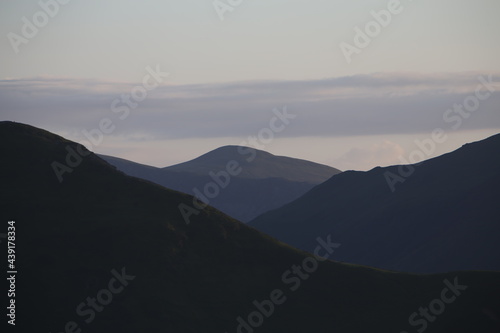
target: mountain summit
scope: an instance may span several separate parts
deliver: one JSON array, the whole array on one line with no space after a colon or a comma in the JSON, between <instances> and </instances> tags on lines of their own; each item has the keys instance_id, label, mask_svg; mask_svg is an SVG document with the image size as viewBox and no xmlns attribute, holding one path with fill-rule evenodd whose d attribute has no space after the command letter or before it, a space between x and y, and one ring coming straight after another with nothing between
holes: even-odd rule
<instances>
[{"instance_id":1,"label":"mountain summit","mask_svg":"<svg viewBox=\"0 0 500 333\"><path fill-rule=\"evenodd\" d=\"M164 168L166 170L182 172L187 172L200 175L206 175L210 172L225 168L227 162L233 160L242 166L242 172L237 176L242 178L257 179L275 178L288 180L295 182L304 182L312 184L318 184L341 172L334 168L305 160L281 156L276 156L267 152L248 147L238 146L225 146L216 149L190 161Z\"/></svg>"},{"instance_id":2,"label":"mountain summit","mask_svg":"<svg viewBox=\"0 0 500 333\"><path fill-rule=\"evenodd\" d=\"M298 198L315 186L325 181L341 171L334 168L304 160L287 157L277 156L264 151L242 146L226 146L214 150L190 161L164 168L158 168L144 165L110 156L98 155L128 175L148 180L163 186L200 197L201 200L237 219L246 222L269 210L277 208ZM227 169L229 165L236 166L237 173L228 178ZM209 195L207 187L217 187L217 195Z\"/></svg>"}]
</instances>

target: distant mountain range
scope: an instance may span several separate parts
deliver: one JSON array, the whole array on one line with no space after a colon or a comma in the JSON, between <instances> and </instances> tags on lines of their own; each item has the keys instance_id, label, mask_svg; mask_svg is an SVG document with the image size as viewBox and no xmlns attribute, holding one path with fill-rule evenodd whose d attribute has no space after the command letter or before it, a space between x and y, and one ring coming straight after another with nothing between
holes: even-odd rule
<instances>
[{"instance_id":1,"label":"distant mountain range","mask_svg":"<svg viewBox=\"0 0 500 333\"><path fill-rule=\"evenodd\" d=\"M379 167L367 172L347 171L333 177L293 202L263 215L250 222L250 225L293 246L310 251L314 248L315 237L319 234L331 234L345 246L336 258L342 261L393 270L424 273L471 269L500 270L500 134L486 140L466 145L451 153L426 161L419 165L405 166ZM392 191L386 179L395 176L401 178Z\"/></svg>"},{"instance_id":2,"label":"distant mountain range","mask_svg":"<svg viewBox=\"0 0 500 333\"><path fill-rule=\"evenodd\" d=\"M269 210L277 208L298 198L315 186L341 172L332 167L298 159L273 155L263 151L247 147L235 146L225 146L207 153L191 161L164 168L153 167L110 156L97 155L127 174L154 182L163 186L196 196L212 206L241 221L246 222ZM236 170L231 175L227 170L228 164Z\"/></svg>"},{"instance_id":3,"label":"distant mountain range","mask_svg":"<svg viewBox=\"0 0 500 333\"><path fill-rule=\"evenodd\" d=\"M5 232L9 221L16 221L16 267L18 274L16 295L17 331L22 332L138 332L215 333L336 332L341 333L423 331L427 333L449 332L466 333L474 332L491 333L498 332L498 315L500 311L500 272L459 272L429 276L395 273L328 261L294 249L247 226L210 207L204 208L187 226L178 210L179 203L191 204L193 197L124 174L78 144L34 127L10 122L0 122L0 146L1 162L0 216ZM318 244L317 253L335 258L354 245L348 242L333 246L341 235L315 234ZM54 172L55 162L71 169L60 183ZM338 176L348 182L353 173ZM423 181L416 173L414 179L407 183ZM344 186L343 196L352 197ZM84 156L81 160L71 152L77 152ZM469 162L479 167L482 162ZM403 205L399 209L413 208Z\"/></svg>"}]
</instances>

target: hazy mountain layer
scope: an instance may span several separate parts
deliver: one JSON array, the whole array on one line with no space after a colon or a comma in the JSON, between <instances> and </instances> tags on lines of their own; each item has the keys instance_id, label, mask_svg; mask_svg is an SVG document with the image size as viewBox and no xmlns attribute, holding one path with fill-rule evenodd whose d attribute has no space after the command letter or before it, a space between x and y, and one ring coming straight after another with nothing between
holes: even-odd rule
<instances>
[{"instance_id":1,"label":"hazy mountain layer","mask_svg":"<svg viewBox=\"0 0 500 333\"><path fill-rule=\"evenodd\" d=\"M152 181L163 186L196 196L205 202L233 217L242 221L246 222L269 210L277 208L298 198L316 185L341 172L331 167L303 160L278 156L262 151L246 147L232 146L227 146L216 149L193 160L166 168L156 168L109 156L99 155L104 159L122 171L130 175Z\"/></svg>"},{"instance_id":2,"label":"hazy mountain layer","mask_svg":"<svg viewBox=\"0 0 500 333\"><path fill-rule=\"evenodd\" d=\"M250 225L296 247L307 250L313 250L316 235L330 233L341 242L350 245L336 258L343 261L394 270L413 272L440 272L469 269L500 270L500 172L500 134L482 141L468 144L453 152L424 162L420 165L377 168L367 172L348 171L333 177L290 204L256 218Z\"/></svg>"}]
</instances>

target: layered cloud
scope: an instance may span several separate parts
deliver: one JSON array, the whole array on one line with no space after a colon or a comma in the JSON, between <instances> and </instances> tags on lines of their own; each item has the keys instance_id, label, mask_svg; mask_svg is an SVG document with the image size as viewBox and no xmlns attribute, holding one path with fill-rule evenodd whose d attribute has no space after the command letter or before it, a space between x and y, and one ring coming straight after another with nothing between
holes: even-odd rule
<instances>
[{"instance_id":1,"label":"layered cloud","mask_svg":"<svg viewBox=\"0 0 500 333\"><path fill-rule=\"evenodd\" d=\"M97 127L101 119L110 118L117 127L111 135L130 140L151 140L201 138L241 137L254 134L268 123L273 109L287 106L290 113L297 115L296 119L282 135L287 137L318 136L349 136L428 132L437 127L451 127L442 119L446 110L474 94L480 82L477 77L492 75L494 92L486 100L482 101L479 109L461 125L460 130L473 130L491 128L500 128L500 76L496 73L416 74L409 73L363 75L306 81L255 81L224 84L175 85L166 81L156 89L149 92L147 97L123 120L111 108L113 101L131 92L134 87L141 84L142 79L135 83L120 83L91 80L59 78L6 79L0 81L0 112L2 119L22 122L78 137L83 129L90 130Z\"/></svg>"}]
</instances>

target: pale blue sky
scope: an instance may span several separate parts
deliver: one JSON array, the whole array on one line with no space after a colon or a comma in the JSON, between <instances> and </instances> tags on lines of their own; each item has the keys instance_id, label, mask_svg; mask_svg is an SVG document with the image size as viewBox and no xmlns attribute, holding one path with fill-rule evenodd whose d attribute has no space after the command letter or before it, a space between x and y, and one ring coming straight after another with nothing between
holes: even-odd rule
<instances>
[{"instance_id":1,"label":"pale blue sky","mask_svg":"<svg viewBox=\"0 0 500 333\"><path fill-rule=\"evenodd\" d=\"M239 144L249 135L259 132L268 122L272 109L286 106L300 117L265 148L270 152L309 159L344 169L362 169L397 163L415 149L415 138L425 139L435 127L450 127L443 120L443 113L455 103L462 103L476 88L478 75L493 75L495 83L499 81L500 60L500 0L401 0L402 12L392 17L392 21L348 64L339 46L343 42L353 44L355 25L361 28L374 19L369 12L387 9L388 0L245 0L221 21L211 0L71 0L32 38L15 53L8 38L9 33L22 34L24 16L31 21L40 8L37 0L0 1L0 120L15 120L47 129L77 141L82 139L82 130L91 130L104 117L117 118L110 110L110 102L142 82L147 66L159 66L171 75L123 122L116 122L117 130L107 135L102 144L92 147L94 151L160 166L181 162L224 144ZM500 131L500 86L496 84L497 89L458 130L450 132L450 139L438 147L431 157L454 149L467 142L481 139Z\"/></svg>"},{"instance_id":2,"label":"pale blue sky","mask_svg":"<svg viewBox=\"0 0 500 333\"><path fill-rule=\"evenodd\" d=\"M339 48L340 41L352 42L354 25L362 26L371 19L370 11L386 9L388 0L353 0L245 0L232 12L227 13L223 22L219 20L210 0L145 0L141 1L119 0L73 0L61 7L59 13L26 45L21 45L19 55L13 52L5 35L8 32L20 33L23 16L30 17L40 9L37 1L4 1L0 5L0 28L4 37L0 43L0 78L11 77L55 76L137 81L146 65L160 63L172 73L172 83L191 83L252 80L259 79L300 80L389 71L421 71L426 72L485 71L500 70L500 44L498 40L500 29L500 2L496 0L400 0L405 10L395 17L389 26L348 66Z\"/></svg>"}]
</instances>

